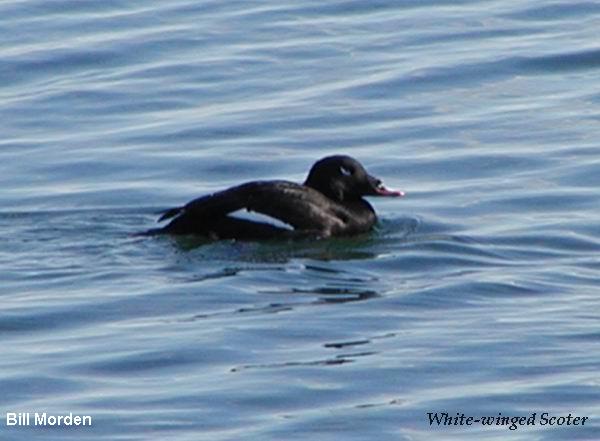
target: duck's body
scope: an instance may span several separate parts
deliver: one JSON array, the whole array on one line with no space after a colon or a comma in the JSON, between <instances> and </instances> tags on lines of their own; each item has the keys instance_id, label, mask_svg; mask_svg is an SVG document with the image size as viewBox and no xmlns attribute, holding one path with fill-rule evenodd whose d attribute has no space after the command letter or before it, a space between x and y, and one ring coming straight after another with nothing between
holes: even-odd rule
<instances>
[{"instance_id":1,"label":"duck's body","mask_svg":"<svg viewBox=\"0 0 600 441\"><path fill-rule=\"evenodd\" d=\"M195 199L184 206L167 210L158 221L174 218L163 228L153 230L149 233L186 234L197 234L216 239L237 239L244 240L307 236L322 237L353 235L369 231L377 220L375 212L371 206L362 196L370 195L389 196L402 196L404 193L387 190L379 180L369 175L359 162L350 157L341 155L324 158L313 165L306 181L302 184L279 180L250 182ZM241 209L259 213L272 217L290 226L294 230L261 222L238 218L230 214Z\"/></svg>"}]
</instances>

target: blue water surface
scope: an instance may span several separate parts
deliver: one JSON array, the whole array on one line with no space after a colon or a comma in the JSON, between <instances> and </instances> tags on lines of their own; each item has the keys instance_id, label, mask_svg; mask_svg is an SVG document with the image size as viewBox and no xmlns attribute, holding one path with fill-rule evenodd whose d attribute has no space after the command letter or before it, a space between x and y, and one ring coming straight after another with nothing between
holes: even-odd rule
<instances>
[{"instance_id":1,"label":"blue water surface","mask_svg":"<svg viewBox=\"0 0 600 441\"><path fill-rule=\"evenodd\" d=\"M598 440L600 431L600 47L600 4L592 1L476 0L276 1L6 0L0 3L0 188L0 335L4 346L0 360L0 439L5 440L459 440ZM276 178L302 181L314 160L336 152L353 155L389 186L407 191L405 199L372 199L381 219L374 232L353 238L294 242L209 242L196 238L140 237L134 234L155 226L158 211L246 180ZM537 416L537 424L511 430L505 425L438 426L429 422L427 412L472 416ZM92 415L92 427L10 426L5 415L19 412ZM540 425L542 415L589 417L584 425Z\"/></svg>"}]
</instances>

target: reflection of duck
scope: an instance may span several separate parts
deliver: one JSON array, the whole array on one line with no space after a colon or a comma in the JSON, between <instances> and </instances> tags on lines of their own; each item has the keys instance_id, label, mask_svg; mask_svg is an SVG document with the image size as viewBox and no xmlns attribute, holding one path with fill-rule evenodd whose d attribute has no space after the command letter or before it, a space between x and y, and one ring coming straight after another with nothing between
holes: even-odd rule
<instances>
[{"instance_id":1,"label":"reflection of duck","mask_svg":"<svg viewBox=\"0 0 600 441\"><path fill-rule=\"evenodd\" d=\"M217 239L264 239L282 237L322 237L352 235L369 231L376 222L376 213L363 196L404 196L403 192L387 190L380 180L368 174L361 164L349 156L338 155L324 158L314 164L304 184L278 180L250 182L195 199L183 206L170 209L164 212L159 221L174 218L165 227L148 231L149 234L198 234ZM293 230L262 222L238 218L229 214L240 209L260 213L277 219L291 226Z\"/></svg>"}]
</instances>

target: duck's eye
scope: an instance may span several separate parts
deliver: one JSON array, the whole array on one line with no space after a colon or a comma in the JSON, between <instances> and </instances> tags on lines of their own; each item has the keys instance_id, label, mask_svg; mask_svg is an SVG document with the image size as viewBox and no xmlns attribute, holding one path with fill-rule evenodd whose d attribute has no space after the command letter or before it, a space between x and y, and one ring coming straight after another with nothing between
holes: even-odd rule
<instances>
[{"instance_id":1,"label":"duck's eye","mask_svg":"<svg viewBox=\"0 0 600 441\"><path fill-rule=\"evenodd\" d=\"M350 176L352 175L352 171L344 166L340 166L340 171L342 175L346 176Z\"/></svg>"}]
</instances>

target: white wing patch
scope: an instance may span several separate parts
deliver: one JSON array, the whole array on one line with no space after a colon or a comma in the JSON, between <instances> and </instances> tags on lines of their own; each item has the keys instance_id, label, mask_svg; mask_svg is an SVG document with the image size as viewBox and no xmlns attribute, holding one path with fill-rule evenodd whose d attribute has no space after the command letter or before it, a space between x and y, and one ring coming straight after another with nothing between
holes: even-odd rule
<instances>
[{"instance_id":1,"label":"white wing patch","mask_svg":"<svg viewBox=\"0 0 600 441\"><path fill-rule=\"evenodd\" d=\"M241 209L228 214L238 218L248 220L256 222L261 222L269 224L280 228L284 228L289 230L293 230L293 227L286 223L276 218L270 216L255 212L250 211L246 211L246 209Z\"/></svg>"}]
</instances>

